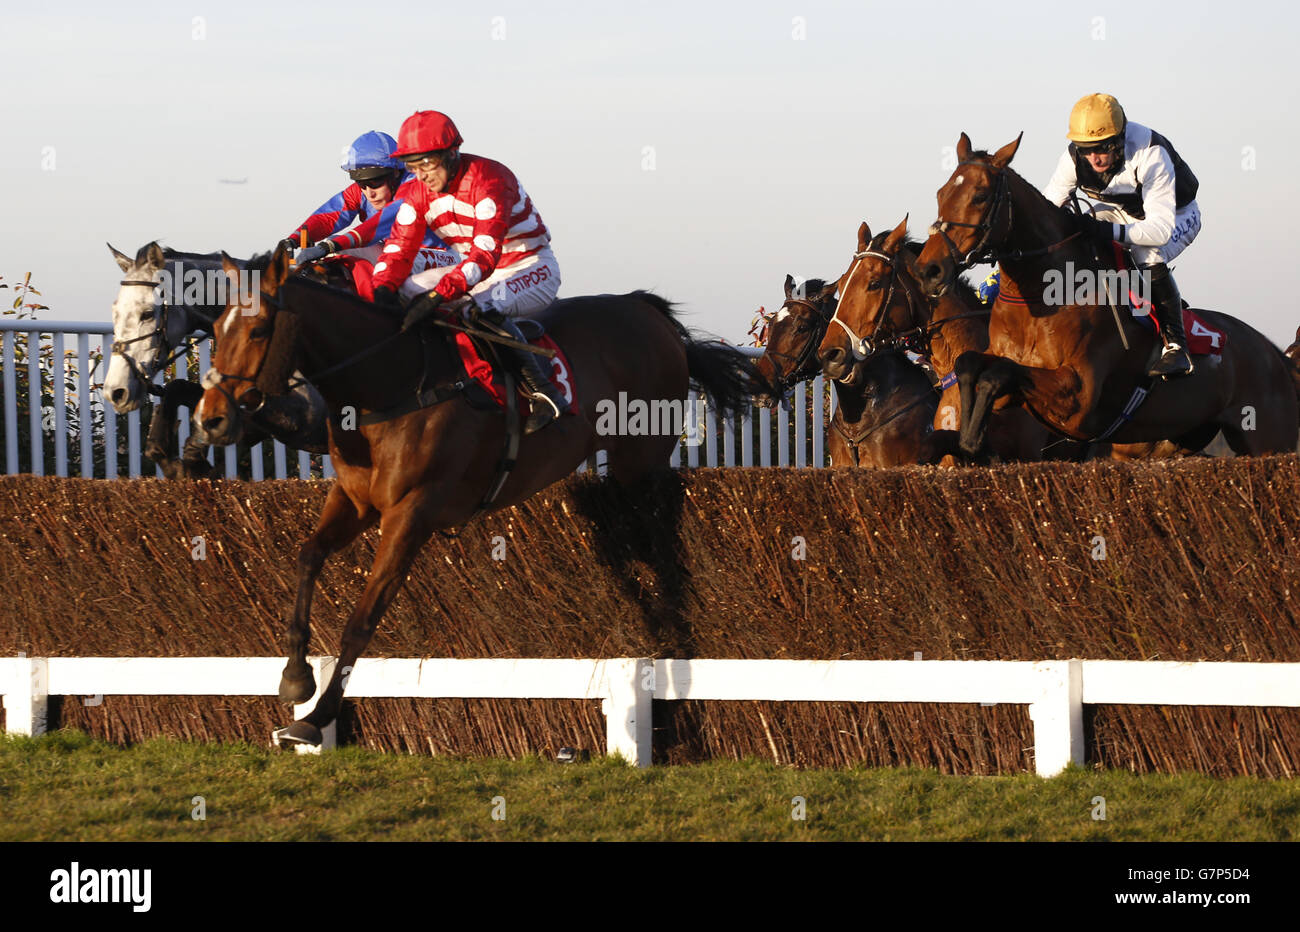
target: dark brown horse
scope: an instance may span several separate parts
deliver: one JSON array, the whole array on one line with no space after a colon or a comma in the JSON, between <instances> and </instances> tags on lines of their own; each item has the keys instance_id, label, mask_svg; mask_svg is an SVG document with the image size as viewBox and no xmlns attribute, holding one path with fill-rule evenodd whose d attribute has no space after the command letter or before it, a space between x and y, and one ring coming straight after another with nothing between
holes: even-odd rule
<instances>
[{"instance_id":1,"label":"dark brown horse","mask_svg":"<svg viewBox=\"0 0 1300 932\"><path fill-rule=\"evenodd\" d=\"M915 261L920 245L907 240L907 218L893 230L873 237L867 222L860 224L855 254L839 283L840 301L818 352L826 375L839 380L852 380L861 365L869 363L879 349L906 346L929 358L943 389L933 419L935 448L943 456L955 454L960 422L960 389L951 373L958 356L967 351L983 352L988 346L988 312L972 289L962 280L936 300L927 299L919 285ZM1052 434L1022 408L1004 406L991 415L989 451L1002 461L1035 461L1043 458L1045 450L1064 455Z\"/></svg>"},{"instance_id":2,"label":"dark brown horse","mask_svg":"<svg viewBox=\"0 0 1300 932\"><path fill-rule=\"evenodd\" d=\"M989 351L962 354L956 365L962 397L961 448L970 455L981 449L995 403L1005 396L1025 405L1054 431L1081 440L1108 438L1119 444L1171 440L1187 452L1201 450L1221 429L1230 448L1239 455L1294 451L1300 426L1291 374L1282 353L1256 329L1222 313L1197 310L1200 316L1227 335L1222 355L1202 357L1193 374L1170 384L1150 383L1144 374L1156 338L1133 320L1126 307L1113 308L1109 302L1058 301L1052 287L1077 269L1103 280L1102 273L1119 271L1112 254L1096 258L1091 247L1075 234L1069 216L1008 167L1020 143L1019 137L993 154L973 150L964 132L957 146L958 165L938 194L938 217L918 262L926 292L939 296L952 287L959 271L975 261L999 260L1003 285L992 310Z\"/></svg>"},{"instance_id":3,"label":"dark brown horse","mask_svg":"<svg viewBox=\"0 0 1300 932\"><path fill-rule=\"evenodd\" d=\"M281 743L320 744L322 728L337 718L346 671L364 651L382 615L403 584L416 554L436 530L462 525L480 511L508 508L569 475L597 449L606 449L611 476L628 483L666 467L683 425L647 426L645 418L609 417L612 407L676 403L683 416L690 379L698 382L723 414L748 406L757 379L751 363L733 347L692 339L665 300L646 292L559 300L539 318L567 357L569 383L581 410L519 440L515 464L494 499L490 494L505 456L506 420L498 409L474 406L459 386L461 368L455 348L442 329L401 333L398 321L357 296L288 273L287 255L278 248L261 277L261 294L249 300L235 295L218 324L214 368L205 378L206 391L197 414L212 442L236 442L245 409L257 408L263 394L285 392L289 373L299 367L323 394L331 413L330 451L338 478L331 487L317 526L299 554L297 596L288 636L289 659L279 688L285 703L307 702L316 690L307 658L313 586L326 558L378 521L382 537L361 598L345 625L336 671L311 713L277 734ZM425 408L410 403L421 385L439 399Z\"/></svg>"},{"instance_id":4,"label":"dark brown horse","mask_svg":"<svg viewBox=\"0 0 1300 932\"><path fill-rule=\"evenodd\" d=\"M863 368L853 385L836 384L837 403L828 437L828 449L832 466L888 467L934 461L937 454L930 425L939 396L922 370L898 351L876 355ZM821 368L816 352L835 308L836 283L812 278L799 287L789 275L785 281L785 301L765 326L765 351L758 363L759 374L768 382L769 390L757 398L766 407L776 403L798 382L815 376Z\"/></svg>"}]
</instances>

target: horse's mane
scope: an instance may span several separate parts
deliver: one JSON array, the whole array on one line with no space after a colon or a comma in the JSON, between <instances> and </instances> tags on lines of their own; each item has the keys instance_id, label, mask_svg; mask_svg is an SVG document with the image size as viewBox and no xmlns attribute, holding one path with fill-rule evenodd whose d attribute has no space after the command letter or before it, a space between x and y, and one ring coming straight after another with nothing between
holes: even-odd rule
<instances>
[{"instance_id":1,"label":"horse's mane","mask_svg":"<svg viewBox=\"0 0 1300 932\"><path fill-rule=\"evenodd\" d=\"M220 264L221 260L221 251L206 253L201 253L178 250L167 247L163 247L163 253L165 260L194 261L210 262ZM242 261L235 259L236 264Z\"/></svg>"}]
</instances>

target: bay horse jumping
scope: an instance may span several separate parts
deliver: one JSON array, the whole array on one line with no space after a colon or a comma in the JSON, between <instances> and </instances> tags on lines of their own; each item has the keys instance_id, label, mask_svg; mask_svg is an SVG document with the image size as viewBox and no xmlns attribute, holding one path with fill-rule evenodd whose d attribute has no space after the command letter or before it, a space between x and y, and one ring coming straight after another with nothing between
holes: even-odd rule
<instances>
[{"instance_id":1,"label":"bay horse jumping","mask_svg":"<svg viewBox=\"0 0 1300 932\"><path fill-rule=\"evenodd\" d=\"M933 442L937 462L949 463L956 456L961 405L959 385L951 374L957 358L964 352L987 350L989 310L981 304L974 290L962 280L933 301L922 292L914 260L922 247L907 238L907 217L893 230L873 236L866 221L859 226L856 251L839 284L840 299L818 352L825 373L843 384L851 384L878 351L906 347L930 359L942 390L933 415ZM1051 433L1022 408L1003 406L992 414L989 435L990 452L1001 461L1038 461L1046 450L1061 458L1065 453Z\"/></svg>"},{"instance_id":2,"label":"bay horse jumping","mask_svg":"<svg viewBox=\"0 0 1300 932\"><path fill-rule=\"evenodd\" d=\"M930 425L939 397L922 369L908 360L901 351L877 354L865 365L854 385L833 383L837 401L827 440L831 466L887 467L932 462L936 454ZM755 399L768 408L777 403L800 381L814 377L822 369L816 352L835 308L836 282L811 279L798 286L789 274L785 281L785 302L766 322L764 336L765 351L756 367L769 388Z\"/></svg>"},{"instance_id":3,"label":"bay horse jumping","mask_svg":"<svg viewBox=\"0 0 1300 932\"><path fill-rule=\"evenodd\" d=\"M579 413L563 416L541 430L515 439L514 464L498 487L509 432L501 410L473 405L466 394L460 357L442 329L400 330L400 320L351 293L290 274L283 247L251 266L262 270L260 294L247 301L236 288L218 326L217 352L197 414L212 442L236 442L246 409L257 407L265 395L285 392L290 372L300 367L323 394L330 411L329 447L336 473L316 527L298 554L297 595L287 637L289 655L278 693L285 703L307 702L317 689L307 658L313 588L325 560L378 521L381 534L363 594L345 624L336 670L311 713L277 733L278 743L320 745L322 729L338 716L347 671L366 648L383 614L403 584L416 555L435 531L462 525L479 512L508 508L569 475L597 449L606 449L611 477L628 484L666 467L682 429L639 429L631 416L611 429L610 406L676 402L684 412L690 380L700 385L722 415L747 408L758 378L750 361L732 346L692 338L666 300L648 292L560 299L538 317L568 359L567 384L575 391ZM411 402L424 386L433 403L423 407Z\"/></svg>"},{"instance_id":4,"label":"bay horse jumping","mask_svg":"<svg viewBox=\"0 0 1300 932\"><path fill-rule=\"evenodd\" d=\"M134 259L107 244L124 276L112 308L114 343L102 393L120 415L139 409L148 394L161 396L154 408L144 452L169 479L206 477L212 472L200 430L192 432L176 456L179 407L195 409L203 392L198 382L177 378L159 389L152 380L173 358L182 357L192 341L211 337L215 319L225 311L224 288L208 289L209 272L224 286L227 280L219 254L201 254L161 248L155 241L140 248ZM269 402L253 421L242 445L252 446L271 436L294 448L322 454L328 450L324 400L307 384L292 394ZM172 269L170 287L162 287L162 273L169 264ZM192 274L203 287L187 287L183 279Z\"/></svg>"},{"instance_id":5,"label":"bay horse jumping","mask_svg":"<svg viewBox=\"0 0 1300 932\"><path fill-rule=\"evenodd\" d=\"M974 150L964 132L957 145L958 165L937 195L938 217L918 261L925 290L936 297L951 289L961 268L992 258L1000 262L1002 287L992 309L988 352L965 352L955 363L962 398L961 449L972 456L981 448L995 402L1004 397L1023 404L1054 431L1079 440L1109 439L1120 444L1171 440L1186 452L1200 451L1221 430L1234 453L1256 455L1294 451L1300 429L1296 395L1289 366L1281 351L1254 328L1226 314L1198 309L1197 314L1227 336L1220 356L1197 357L1194 373L1167 385L1147 379L1146 368L1157 338L1132 319L1126 307L1055 299L1050 285L1078 269L1096 276L1120 271L1114 255L1097 256L1077 233L1066 209L1058 208L1008 166L1021 142L1019 137L992 154Z\"/></svg>"}]
</instances>

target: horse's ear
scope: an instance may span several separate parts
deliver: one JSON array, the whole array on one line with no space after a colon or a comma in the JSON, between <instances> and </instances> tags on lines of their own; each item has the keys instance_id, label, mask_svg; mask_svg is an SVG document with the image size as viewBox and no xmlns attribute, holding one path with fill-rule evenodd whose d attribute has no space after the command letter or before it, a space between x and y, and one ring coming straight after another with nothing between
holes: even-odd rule
<instances>
[{"instance_id":1,"label":"horse's ear","mask_svg":"<svg viewBox=\"0 0 1300 932\"><path fill-rule=\"evenodd\" d=\"M823 287L817 296L819 300L824 300L833 297L839 286L839 279L833 279L825 283Z\"/></svg>"},{"instance_id":2,"label":"horse's ear","mask_svg":"<svg viewBox=\"0 0 1300 932\"><path fill-rule=\"evenodd\" d=\"M956 147L956 153L959 161L964 161L968 159L972 149L971 141L966 133L962 132Z\"/></svg>"},{"instance_id":3,"label":"horse's ear","mask_svg":"<svg viewBox=\"0 0 1300 932\"><path fill-rule=\"evenodd\" d=\"M1023 130L1016 139L1004 146L995 153L992 159L993 165L999 169L1003 168L1010 163L1017 151L1023 136Z\"/></svg>"},{"instance_id":4,"label":"horse's ear","mask_svg":"<svg viewBox=\"0 0 1300 932\"><path fill-rule=\"evenodd\" d=\"M127 273L134 262L129 256L117 250L110 244L106 243L123 273Z\"/></svg>"},{"instance_id":5,"label":"horse's ear","mask_svg":"<svg viewBox=\"0 0 1300 932\"><path fill-rule=\"evenodd\" d=\"M276 247L267 268L266 276L269 280L266 284L274 288L283 282L288 276L290 268L290 257L288 249L282 240Z\"/></svg>"},{"instance_id":6,"label":"horse's ear","mask_svg":"<svg viewBox=\"0 0 1300 932\"><path fill-rule=\"evenodd\" d=\"M908 214L899 225L891 231L885 239L882 245L882 251L890 255L895 254L898 250L900 245L905 239L907 232Z\"/></svg>"},{"instance_id":7,"label":"horse's ear","mask_svg":"<svg viewBox=\"0 0 1300 932\"><path fill-rule=\"evenodd\" d=\"M222 268L232 288L230 295L239 296L241 270L236 261L223 250L221 253L221 258Z\"/></svg>"},{"instance_id":8,"label":"horse's ear","mask_svg":"<svg viewBox=\"0 0 1300 932\"><path fill-rule=\"evenodd\" d=\"M156 241L141 247L136 257L136 262L153 269L160 269L164 266L165 258L163 251Z\"/></svg>"},{"instance_id":9,"label":"horse's ear","mask_svg":"<svg viewBox=\"0 0 1300 932\"><path fill-rule=\"evenodd\" d=\"M862 251L866 248L872 237L871 231L867 222L863 221L860 226L858 232L858 252Z\"/></svg>"},{"instance_id":10,"label":"horse's ear","mask_svg":"<svg viewBox=\"0 0 1300 932\"><path fill-rule=\"evenodd\" d=\"M784 284L784 293L787 300L791 297L795 283L793 277L789 274L787 274Z\"/></svg>"}]
</instances>

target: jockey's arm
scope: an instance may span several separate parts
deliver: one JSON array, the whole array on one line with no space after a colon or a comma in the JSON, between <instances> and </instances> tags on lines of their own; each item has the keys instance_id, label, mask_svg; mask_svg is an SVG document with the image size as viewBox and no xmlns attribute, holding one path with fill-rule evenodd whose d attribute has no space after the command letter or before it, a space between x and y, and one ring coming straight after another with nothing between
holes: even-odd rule
<instances>
[{"instance_id":1,"label":"jockey's arm","mask_svg":"<svg viewBox=\"0 0 1300 932\"><path fill-rule=\"evenodd\" d=\"M373 286L377 289L386 288L396 293L408 277L427 230L427 224L422 211L414 206L411 201L407 201L397 210L391 232L386 241L382 255L374 266Z\"/></svg>"},{"instance_id":2,"label":"jockey's arm","mask_svg":"<svg viewBox=\"0 0 1300 932\"><path fill-rule=\"evenodd\" d=\"M1160 146L1151 146L1140 153L1143 163L1136 166L1138 179L1142 186L1143 219L1131 224L1116 224L1117 232L1116 238L1119 242L1152 247L1162 247L1168 242L1175 226L1176 203L1174 167L1168 153Z\"/></svg>"},{"instance_id":3,"label":"jockey's arm","mask_svg":"<svg viewBox=\"0 0 1300 932\"><path fill-rule=\"evenodd\" d=\"M501 257L512 209L520 199L518 188L510 179L499 177L487 177L473 192L474 227L472 243L464 260L450 272L441 278L434 289L448 302L465 294L494 272Z\"/></svg>"},{"instance_id":4,"label":"jockey's arm","mask_svg":"<svg viewBox=\"0 0 1300 932\"><path fill-rule=\"evenodd\" d=\"M1074 161L1067 149L1058 162L1052 177L1043 191L1044 196L1057 207L1063 206L1078 185Z\"/></svg>"},{"instance_id":5,"label":"jockey's arm","mask_svg":"<svg viewBox=\"0 0 1300 932\"><path fill-rule=\"evenodd\" d=\"M313 244L319 240L349 226L357 216L364 195L358 185L352 184L316 209L308 218L296 227L290 238L297 242L302 230L306 230L309 244Z\"/></svg>"}]
</instances>

